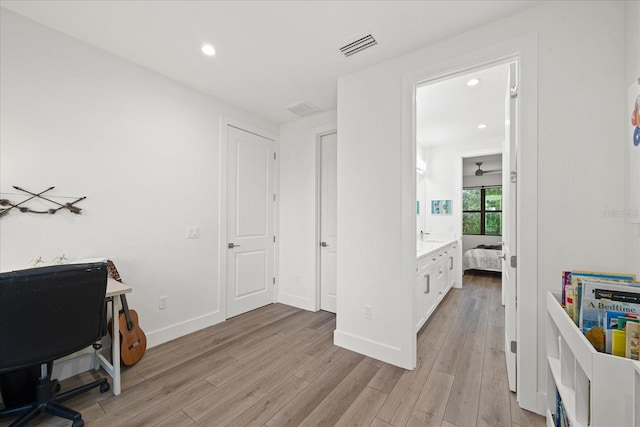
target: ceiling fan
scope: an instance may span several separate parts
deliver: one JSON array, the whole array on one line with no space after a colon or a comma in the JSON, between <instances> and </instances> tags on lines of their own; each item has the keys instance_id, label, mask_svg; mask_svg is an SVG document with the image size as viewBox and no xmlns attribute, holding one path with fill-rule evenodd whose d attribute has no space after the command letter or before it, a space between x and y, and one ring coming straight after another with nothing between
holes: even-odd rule
<instances>
[{"instance_id":1,"label":"ceiling fan","mask_svg":"<svg viewBox=\"0 0 640 427\"><path fill-rule=\"evenodd\" d=\"M501 169L495 170L482 170L481 168L481 164L482 166L483 162L478 162L474 163L478 166L478 168L475 172L475 176L482 176L486 173L487 174L497 174L502 172L502 170Z\"/></svg>"}]
</instances>

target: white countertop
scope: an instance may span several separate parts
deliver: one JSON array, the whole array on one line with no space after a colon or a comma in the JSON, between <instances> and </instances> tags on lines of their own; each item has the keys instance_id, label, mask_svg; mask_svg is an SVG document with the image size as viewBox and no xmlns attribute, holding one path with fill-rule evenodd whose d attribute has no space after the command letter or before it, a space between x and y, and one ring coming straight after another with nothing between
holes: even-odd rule
<instances>
[{"instance_id":1,"label":"white countertop","mask_svg":"<svg viewBox=\"0 0 640 427\"><path fill-rule=\"evenodd\" d=\"M424 241L418 240L416 243L417 254L415 258L419 259L448 245L455 242L455 239L425 239Z\"/></svg>"}]
</instances>

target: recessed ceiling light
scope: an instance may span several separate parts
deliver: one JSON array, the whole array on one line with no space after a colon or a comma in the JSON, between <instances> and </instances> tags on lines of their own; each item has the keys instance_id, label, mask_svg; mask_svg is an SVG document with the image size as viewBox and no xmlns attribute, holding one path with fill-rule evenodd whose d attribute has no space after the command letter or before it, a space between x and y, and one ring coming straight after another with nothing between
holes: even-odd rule
<instances>
[{"instance_id":1,"label":"recessed ceiling light","mask_svg":"<svg viewBox=\"0 0 640 427\"><path fill-rule=\"evenodd\" d=\"M474 79L470 79L467 83L467 86L471 86L470 87L478 85L480 83L480 79L478 78L472 78Z\"/></svg>"},{"instance_id":2,"label":"recessed ceiling light","mask_svg":"<svg viewBox=\"0 0 640 427\"><path fill-rule=\"evenodd\" d=\"M208 44L204 44L201 49L204 54L208 56L213 56L216 54L216 50L215 49L212 45Z\"/></svg>"},{"instance_id":3,"label":"recessed ceiling light","mask_svg":"<svg viewBox=\"0 0 640 427\"><path fill-rule=\"evenodd\" d=\"M480 123L477 127L479 128L477 129L483 129L487 128L487 125L483 123L481 125Z\"/></svg>"}]
</instances>

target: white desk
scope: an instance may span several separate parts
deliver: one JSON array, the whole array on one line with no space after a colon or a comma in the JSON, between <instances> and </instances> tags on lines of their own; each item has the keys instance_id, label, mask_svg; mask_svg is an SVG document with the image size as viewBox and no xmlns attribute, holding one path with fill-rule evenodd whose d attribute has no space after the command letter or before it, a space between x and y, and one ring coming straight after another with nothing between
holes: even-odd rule
<instances>
[{"instance_id":1,"label":"white desk","mask_svg":"<svg viewBox=\"0 0 640 427\"><path fill-rule=\"evenodd\" d=\"M125 285L109 277L107 283L106 299L112 301L111 310L113 328L112 335L111 351L112 355L111 362L102 354L96 351L96 369L101 365L112 378L113 386L113 394L117 396L121 393L120 361L120 344L119 321L119 312L122 307L119 296L131 292L131 287Z\"/></svg>"}]
</instances>

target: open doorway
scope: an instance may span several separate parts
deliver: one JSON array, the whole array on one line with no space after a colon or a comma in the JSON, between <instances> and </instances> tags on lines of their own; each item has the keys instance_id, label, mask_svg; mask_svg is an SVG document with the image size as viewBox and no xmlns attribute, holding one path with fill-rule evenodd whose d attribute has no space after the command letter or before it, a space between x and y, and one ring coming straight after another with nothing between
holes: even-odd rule
<instances>
[{"instance_id":1,"label":"open doorway","mask_svg":"<svg viewBox=\"0 0 640 427\"><path fill-rule=\"evenodd\" d=\"M508 84L509 64L503 63L474 70L470 70L442 79L424 82L416 87L416 158L417 162L416 185L416 197L418 208L416 227L417 236L422 231L438 237L458 239L459 243L459 259L462 260L463 227L462 198L463 174L475 173L477 166L470 170L463 171L462 159L502 153L505 136L505 96ZM446 215L433 215L430 209L432 202L439 200L451 200L451 213ZM494 171L502 169L502 165L493 163L496 158L492 158L490 166L480 170L496 177ZM456 276L456 287L462 286L463 265L460 261Z\"/></svg>"},{"instance_id":2,"label":"open doorway","mask_svg":"<svg viewBox=\"0 0 640 427\"><path fill-rule=\"evenodd\" d=\"M480 271L499 275L502 271L502 225L503 221L502 186L502 153L490 155L467 157L462 159L463 163L462 190L462 232L463 274L470 271Z\"/></svg>"},{"instance_id":3,"label":"open doorway","mask_svg":"<svg viewBox=\"0 0 640 427\"><path fill-rule=\"evenodd\" d=\"M505 312L505 354L510 389L516 391L516 286L515 263L508 262L515 256L516 218L516 194L509 177L516 175L516 139L517 113L516 58L469 69L416 84L415 128L416 144L416 204L427 207L422 212L418 209L416 224L416 235L422 231L444 239L455 239L458 245L458 253L457 288L463 285L464 255L467 250L483 245L495 248L493 255L496 261L489 268L501 274ZM451 209L448 215L435 215L429 208L436 201L448 201ZM472 175L466 181L463 175Z\"/></svg>"}]
</instances>

